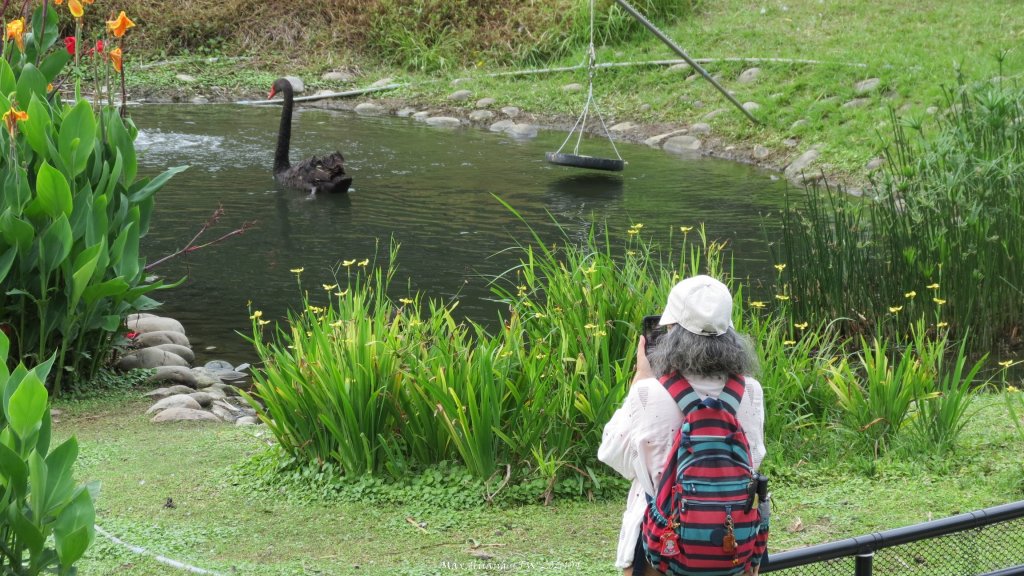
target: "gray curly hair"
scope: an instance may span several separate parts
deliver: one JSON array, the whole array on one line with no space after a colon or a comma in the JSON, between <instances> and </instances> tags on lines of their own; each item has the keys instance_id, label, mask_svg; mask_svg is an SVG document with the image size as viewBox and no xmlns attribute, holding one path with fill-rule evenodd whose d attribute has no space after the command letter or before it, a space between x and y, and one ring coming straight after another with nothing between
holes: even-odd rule
<instances>
[{"instance_id":1,"label":"gray curly hair","mask_svg":"<svg viewBox=\"0 0 1024 576\"><path fill-rule=\"evenodd\" d=\"M755 375L759 369L759 363L752 343L746 335L739 334L731 327L724 334L716 336L696 335L676 325L660 338L649 359L653 372L659 377L675 371L681 374L693 374L705 376L720 374Z\"/></svg>"}]
</instances>

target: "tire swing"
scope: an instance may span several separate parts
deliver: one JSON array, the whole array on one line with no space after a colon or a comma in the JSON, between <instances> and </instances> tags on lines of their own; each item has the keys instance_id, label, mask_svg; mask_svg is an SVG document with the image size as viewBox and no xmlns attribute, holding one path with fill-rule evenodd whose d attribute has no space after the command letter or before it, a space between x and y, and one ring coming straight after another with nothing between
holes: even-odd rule
<instances>
[{"instance_id":1,"label":"tire swing","mask_svg":"<svg viewBox=\"0 0 1024 576\"><path fill-rule=\"evenodd\" d=\"M594 39L595 0L590 1L590 33L588 79L588 96L583 111L560 148L555 152L548 152L545 157L549 163L563 166L617 172L624 170L625 162L619 154L609 131L598 108L593 89L596 61L596 54ZM584 155L578 152L591 107L599 120L604 133L616 155L616 159ZM571 153L563 151L572 138L576 133L576 141Z\"/></svg>"}]
</instances>

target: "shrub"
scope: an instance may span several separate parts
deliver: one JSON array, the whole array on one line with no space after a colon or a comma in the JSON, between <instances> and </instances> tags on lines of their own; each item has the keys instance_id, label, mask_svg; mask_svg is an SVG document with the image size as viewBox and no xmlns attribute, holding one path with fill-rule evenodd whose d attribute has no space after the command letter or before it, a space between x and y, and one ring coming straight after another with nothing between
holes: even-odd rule
<instances>
[{"instance_id":1,"label":"shrub","mask_svg":"<svg viewBox=\"0 0 1024 576\"><path fill-rule=\"evenodd\" d=\"M0 62L0 106L8 123L0 144L8 151L0 160L0 179L3 183L3 207L0 218L0 328L13 338L14 356L35 365L56 352L57 369L53 375L53 394L59 394L66 371L88 380L105 361L126 314L155 306L147 294L163 284L146 282L139 241L147 233L156 193L179 168L171 169L152 179L138 177L134 141L137 131L130 119L122 118L114 107L96 109L84 98L66 104L53 86L71 58L63 43L56 47L58 12L51 6L43 29L42 6L36 10L23 49L10 41Z\"/></svg>"},{"instance_id":2,"label":"shrub","mask_svg":"<svg viewBox=\"0 0 1024 576\"><path fill-rule=\"evenodd\" d=\"M86 486L74 486L72 473L78 450L74 437L50 451L51 425L48 395L43 384L53 363L53 357L30 370L20 363L11 373L6 367L9 340L0 333L0 355L6 359L0 366L0 391L4 400L0 420L0 507L0 572L20 576L33 576L44 573L74 574L74 566L94 540L94 510L92 497Z\"/></svg>"}]
</instances>

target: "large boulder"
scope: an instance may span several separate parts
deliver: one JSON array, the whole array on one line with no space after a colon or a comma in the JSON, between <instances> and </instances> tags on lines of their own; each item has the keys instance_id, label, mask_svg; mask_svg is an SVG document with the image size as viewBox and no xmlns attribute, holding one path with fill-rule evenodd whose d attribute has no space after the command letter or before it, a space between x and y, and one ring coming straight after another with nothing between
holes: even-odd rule
<instances>
[{"instance_id":1,"label":"large boulder","mask_svg":"<svg viewBox=\"0 0 1024 576\"><path fill-rule=\"evenodd\" d=\"M128 330L140 333L144 333L160 331L174 331L185 335L185 330L181 323L174 319L170 318L151 316L145 317L129 317L126 322Z\"/></svg>"},{"instance_id":2,"label":"large boulder","mask_svg":"<svg viewBox=\"0 0 1024 576\"><path fill-rule=\"evenodd\" d=\"M125 371L135 369L145 369L156 368L162 366L181 366L188 367L189 363L184 359L176 354L157 348L145 348L140 350L134 351L121 357L117 363L118 368Z\"/></svg>"},{"instance_id":3,"label":"large boulder","mask_svg":"<svg viewBox=\"0 0 1024 576\"><path fill-rule=\"evenodd\" d=\"M157 346L163 344L174 344L182 346L189 347L190 343L187 337L183 332L173 331L155 331L138 334L133 341L144 347L148 347Z\"/></svg>"},{"instance_id":4,"label":"large boulder","mask_svg":"<svg viewBox=\"0 0 1024 576\"><path fill-rule=\"evenodd\" d=\"M158 401L147 410L145 414L150 414L173 408L185 408L198 410L202 408L200 403L189 395L181 394L176 394Z\"/></svg>"},{"instance_id":5,"label":"large boulder","mask_svg":"<svg viewBox=\"0 0 1024 576\"><path fill-rule=\"evenodd\" d=\"M189 347L171 343L161 344L152 347L176 354L191 364L195 359L195 355L192 349Z\"/></svg>"},{"instance_id":6,"label":"large boulder","mask_svg":"<svg viewBox=\"0 0 1024 576\"><path fill-rule=\"evenodd\" d=\"M219 418L213 414L200 409L180 408L171 408L161 412L152 418L150 422L157 423L169 422L192 421L201 421L220 422Z\"/></svg>"},{"instance_id":7,"label":"large boulder","mask_svg":"<svg viewBox=\"0 0 1024 576\"><path fill-rule=\"evenodd\" d=\"M156 368L155 373L146 382L150 384L178 384L193 388L197 388L197 380L195 376L189 368L185 366L161 366Z\"/></svg>"}]
</instances>

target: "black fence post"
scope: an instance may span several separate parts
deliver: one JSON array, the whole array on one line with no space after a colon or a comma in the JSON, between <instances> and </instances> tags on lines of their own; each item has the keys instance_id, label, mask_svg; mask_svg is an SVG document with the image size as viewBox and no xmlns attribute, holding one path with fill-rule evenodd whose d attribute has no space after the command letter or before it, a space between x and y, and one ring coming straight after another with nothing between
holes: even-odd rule
<instances>
[{"instance_id":1,"label":"black fence post","mask_svg":"<svg viewBox=\"0 0 1024 576\"><path fill-rule=\"evenodd\" d=\"M867 553L857 555L855 559L855 576L872 576L873 560L874 552L869 552Z\"/></svg>"}]
</instances>

